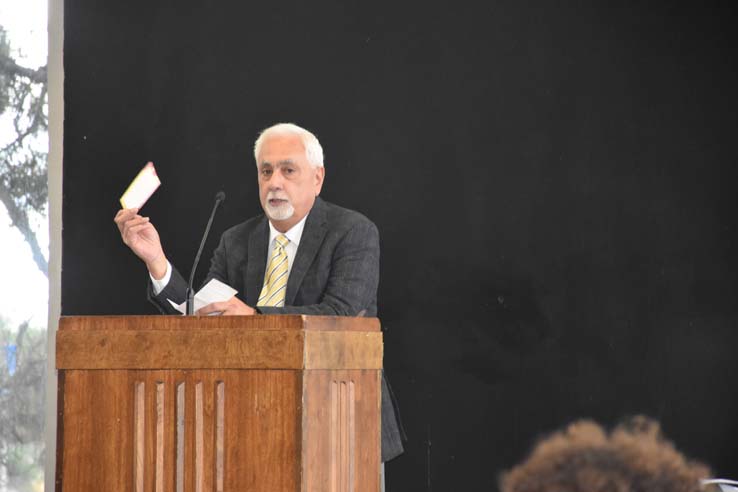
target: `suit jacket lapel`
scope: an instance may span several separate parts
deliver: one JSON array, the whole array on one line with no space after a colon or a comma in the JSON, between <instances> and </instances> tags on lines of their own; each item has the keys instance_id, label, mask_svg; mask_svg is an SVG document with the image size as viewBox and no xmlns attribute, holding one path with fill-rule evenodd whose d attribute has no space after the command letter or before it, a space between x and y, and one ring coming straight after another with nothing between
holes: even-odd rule
<instances>
[{"instance_id":1,"label":"suit jacket lapel","mask_svg":"<svg viewBox=\"0 0 738 492\"><path fill-rule=\"evenodd\" d=\"M246 303L252 306L254 306L258 300L263 285L266 266L269 235L269 229L266 217L264 217L251 234L249 239L247 265L244 283L246 290L245 295Z\"/></svg>"},{"instance_id":2,"label":"suit jacket lapel","mask_svg":"<svg viewBox=\"0 0 738 492\"><path fill-rule=\"evenodd\" d=\"M307 218L294 263L290 272L286 289L285 300L286 305L292 305L308 269L312 263L322 243L326 233L325 216L325 205L318 196Z\"/></svg>"}]
</instances>

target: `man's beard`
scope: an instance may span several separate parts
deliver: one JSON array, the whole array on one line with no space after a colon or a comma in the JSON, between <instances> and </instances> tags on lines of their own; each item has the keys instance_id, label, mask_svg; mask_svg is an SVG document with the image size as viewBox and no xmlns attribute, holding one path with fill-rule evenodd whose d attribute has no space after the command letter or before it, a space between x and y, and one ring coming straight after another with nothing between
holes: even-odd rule
<instances>
[{"instance_id":1,"label":"man's beard","mask_svg":"<svg viewBox=\"0 0 738 492\"><path fill-rule=\"evenodd\" d=\"M271 220L280 221L288 219L294 214L294 208L287 197L281 196L270 192L267 196L264 205L264 209L266 214ZM286 200L278 206L272 206L269 202L270 199L275 199Z\"/></svg>"}]
</instances>

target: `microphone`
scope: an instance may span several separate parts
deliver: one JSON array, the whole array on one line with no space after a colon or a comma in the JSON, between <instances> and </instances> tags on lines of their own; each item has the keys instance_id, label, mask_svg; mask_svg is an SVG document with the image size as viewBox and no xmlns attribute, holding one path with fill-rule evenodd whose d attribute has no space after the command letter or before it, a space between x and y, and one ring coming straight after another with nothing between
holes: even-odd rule
<instances>
[{"instance_id":1,"label":"microphone","mask_svg":"<svg viewBox=\"0 0 738 492\"><path fill-rule=\"evenodd\" d=\"M186 292L186 315L194 315L194 294L193 285L195 273L205 244L218 206L225 200L225 194L223 191L219 191L215 197L215 202L203 236L192 267L188 285Z\"/></svg>"}]
</instances>

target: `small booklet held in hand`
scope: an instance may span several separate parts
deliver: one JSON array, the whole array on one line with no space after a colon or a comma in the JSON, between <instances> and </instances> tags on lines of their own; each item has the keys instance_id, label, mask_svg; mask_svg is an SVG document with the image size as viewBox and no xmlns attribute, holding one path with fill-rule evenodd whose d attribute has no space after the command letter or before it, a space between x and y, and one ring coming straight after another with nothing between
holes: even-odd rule
<instances>
[{"instance_id":1,"label":"small booklet held in hand","mask_svg":"<svg viewBox=\"0 0 738 492\"><path fill-rule=\"evenodd\" d=\"M135 208L141 208L161 184L161 182L155 170L153 162L148 162L133 180L119 200L124 209Z\"/></svg>"}]
</instances>

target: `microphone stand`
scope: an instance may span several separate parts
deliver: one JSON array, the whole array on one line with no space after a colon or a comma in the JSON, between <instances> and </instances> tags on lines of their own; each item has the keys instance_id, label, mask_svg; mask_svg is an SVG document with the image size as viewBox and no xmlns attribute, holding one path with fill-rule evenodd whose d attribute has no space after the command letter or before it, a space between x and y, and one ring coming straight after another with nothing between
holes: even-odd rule
<instances>
[{"instance_id":1,"label":"microphone stand","mask_svg":"<svg viewBox=\"0 0 738 492\"><path fill-rule=\"evenodd\" d=\"M186 315L194 315L194 292L193 285L195 273L205 244L217 209L220 204L225 198L225 193L221 191L216 194L215 203L211 213L203 236L192 267L186 292Z\"/></svg>"}]
</instances>

